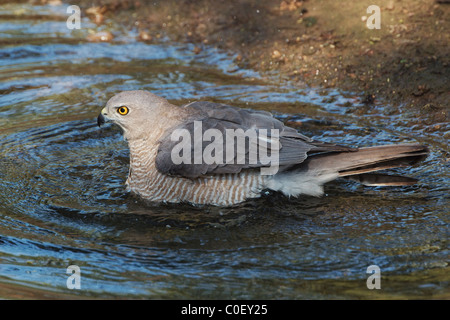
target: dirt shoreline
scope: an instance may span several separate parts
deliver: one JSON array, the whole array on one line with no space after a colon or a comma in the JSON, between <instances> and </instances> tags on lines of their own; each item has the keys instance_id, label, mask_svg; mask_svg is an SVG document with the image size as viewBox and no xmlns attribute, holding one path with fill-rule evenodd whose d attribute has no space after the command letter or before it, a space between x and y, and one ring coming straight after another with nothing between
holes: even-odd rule
<instances>
[{"instance_id":1,"label":"dirt shoreline","mask_svg":"<svg viewBox=\"0 0 450 320\"><path fill-rule=\"evenodd\" d=\"M381 29L371 29L367 28L367 20L372 14L366 10L375 1L359 1L311 0L307 1L285 0L235 0L231 1L191 0L140 1L132 0L82 0L78 3L84 13L99 24L120 23L130 28L139 29L141 41L157 42L166 36L175 41L196 43L196 51L201 52L203 45L213 45L237 54L236 63L242 67L251 68L263 74L277 74L301 87L337 88L360 95L362 101L368 104L389 102L391 109L385 111L390 113L401 112L399 106L416 117L433 131L441 131L448 135L450 59L450 4L445 1L425 0L375 0L380 9Z\"/></svg>"}]
</instances>

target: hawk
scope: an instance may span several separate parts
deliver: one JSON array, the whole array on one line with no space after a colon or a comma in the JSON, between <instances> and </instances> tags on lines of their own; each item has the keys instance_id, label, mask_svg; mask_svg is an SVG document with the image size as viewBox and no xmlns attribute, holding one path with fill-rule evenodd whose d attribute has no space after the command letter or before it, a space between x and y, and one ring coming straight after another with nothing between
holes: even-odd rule
<instances>
[{"instance_id":1,"label":"hawk","mask_svg":"<svg viewBox=\"0 0 450 320\"><path fill-rule=\"evenodd\" d=\"M322 196L324 184L340 177L345 177L370 186L404 185L416 184L417 180L413 178L373 173L380 170L412 165L424 159L428 153L428 147L418 144L399 144L359 148L339 145L314 140L285 125L268 112L241 108L213 102L199 101L180 106L173 105L165 99L147 91L138 90L121 92L110 99L97 118L98 126L109 120L121 127L130 149L130 167L126 183L127 189L145 199L155 202L203 204L229 206L261 196L263 190L278 191L291 198L302 195Z\"/></svg>"}]
</instances>

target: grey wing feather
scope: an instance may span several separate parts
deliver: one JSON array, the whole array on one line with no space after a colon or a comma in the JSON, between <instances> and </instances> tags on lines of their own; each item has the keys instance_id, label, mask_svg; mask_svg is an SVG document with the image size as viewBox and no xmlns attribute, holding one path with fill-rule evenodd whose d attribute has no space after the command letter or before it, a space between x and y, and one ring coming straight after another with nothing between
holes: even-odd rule
<instances>
[{"instance_id":1,"label":"grey wing feather","mask_svg":"<svg viewBox=\"0 0 450 320\"><path fill-rule=\"evenodd\" d=\"M268 155L272 155L272 152L278 152L279 170L283 170L303 162L307 157L308 152L335 151L349 151L354 149L315 141L299 133L294 129L286 126L280 121L274 118L270 112L239 108L217 103L200 101L191 103L182 107L189 109L190 116L180 125L167 131L160 143L156 160L156 168L162 173L192 178L208 174L238 173L244 169L257 168L270 165L261 161L260 157L253 158L252 151L257 150L259 156L263 152ZM182 130L194 138L195 121L201 121L202 134L209 129L216 129L223 137L222 146L224 154L221 161L195 163L194 155L196 150L202 152L214 141L202 141L200 148L194 148L194 139L187 141L171 138L175 129ZM247 137L244 149L234 148L233 157L227 159L226 152L226 131L230 129L237 133L241 128L243 132L255 132L258 138L254 139ZM190 148L190 159L184 163L177 164L173 162L172 155L173 148L180 148L181 143L187 143L186 148ZM271 128L279 131L279 146L274 143L276 139L270 140ZM271 143L267 143L267 139L260 138L262 133L266 133L268 138Z\"/></svg>"}]
</instances>

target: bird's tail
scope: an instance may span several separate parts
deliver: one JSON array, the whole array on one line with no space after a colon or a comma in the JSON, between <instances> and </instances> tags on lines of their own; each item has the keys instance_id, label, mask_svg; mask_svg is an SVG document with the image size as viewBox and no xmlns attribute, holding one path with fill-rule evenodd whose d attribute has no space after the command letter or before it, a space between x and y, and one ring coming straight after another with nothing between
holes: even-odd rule
<instances>
[{"instance_id":1,"label":"bird's tail","mask_svg":"<svg viewBox=\"0 0 450 320\"><path fill-rule=\"evenodd\" d=\"M355 151L317 154L311 156L303 163L299 169L283 173L279 175L275 175L270 184L280 191L287 195L297 196L301 193L317 196L321 195L323 192L322 184L340 177L344 177L361 183L365 185L376 186L402 186L415 184L418 180L408 177L382 174L373 172L387 169L410 166L426 158L429 149L425 146L417 144L399 144L397 145L391 145L361 148Z\"/></svg>"},{"instance_id":2,"label":"bird's tail","mask_svg":"<svg viewBox=\"0 0 450 320\"><path fill-rule=\"evenodd\" d=\"M400 176L394 176L382 174L373 174L371 172L394 168L410 166L426 158L429 152L427 147L419 144L400 144L396 145L390 145L362 148L354 152L323 154L311 157L307 163L308 171L311 170L320 172L327 171L333 171L338 173L340 177L348 177L349 179L357 181L366 185L379 186L394 186L415 184L417 180L412 178Z\"/></svg>"}]
</instances>

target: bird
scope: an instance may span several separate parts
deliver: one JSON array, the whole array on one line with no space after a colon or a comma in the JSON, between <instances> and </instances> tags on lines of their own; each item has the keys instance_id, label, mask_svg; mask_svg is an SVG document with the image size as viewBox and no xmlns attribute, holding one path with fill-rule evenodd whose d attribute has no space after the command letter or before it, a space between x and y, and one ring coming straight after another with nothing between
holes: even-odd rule
<instances>
[{"instance_id":1,"label":"bird","mask_svg":"<svg viewBox=\"0 0 450 320\"><path fill-rule=\"evenodd\" d=\"M429 150L427 146L416 143L408 143L363 147L339 145L309 138L276 118L268 111L256 110L207 101L196 101L179 106L170 103L164 98L143 89L119 92L109 99L97 118L99 128L108 120L119 126L129 147L130 154L129 171L125 184L128 191L150 202L163 203L188 203L192 205L232 206L263 195L269 191L280 193L289 198L304 195L319 197L324 194L324 184L342 177L370 186L401 186L417 184L416 178L376 173L381 170L414 165L427 157Z\"/></svg>"}]
</instances>

